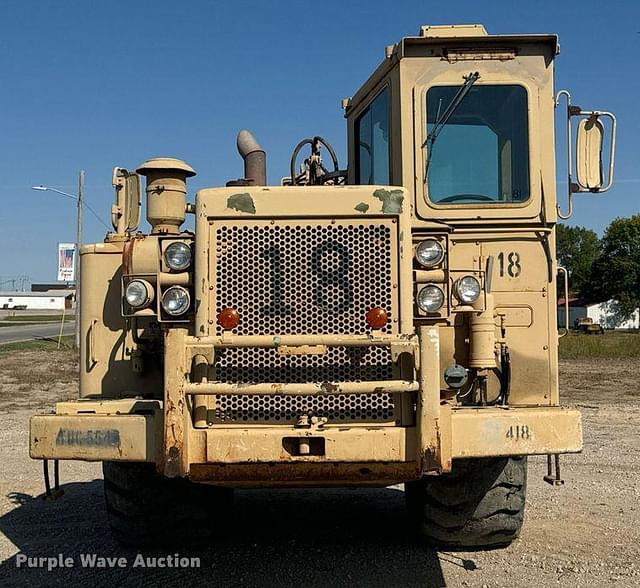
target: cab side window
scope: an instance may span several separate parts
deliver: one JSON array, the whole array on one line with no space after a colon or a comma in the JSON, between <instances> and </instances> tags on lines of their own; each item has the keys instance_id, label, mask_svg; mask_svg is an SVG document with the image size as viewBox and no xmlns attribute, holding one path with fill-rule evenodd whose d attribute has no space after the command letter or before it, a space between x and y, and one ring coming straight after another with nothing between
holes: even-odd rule
<instances>
[{"instance_id":1,"label":"cab side window","mask_svg":"<svg viewBox=\"0 0 640 588\"><path fill-rule=\"evenodd\" d=\"M375 184L386 185L390 184L389 116L389 107L388 88L384 88L355 121L355 136L358 142L356 150L356 184Z\"/></svg>"}]
</instances>

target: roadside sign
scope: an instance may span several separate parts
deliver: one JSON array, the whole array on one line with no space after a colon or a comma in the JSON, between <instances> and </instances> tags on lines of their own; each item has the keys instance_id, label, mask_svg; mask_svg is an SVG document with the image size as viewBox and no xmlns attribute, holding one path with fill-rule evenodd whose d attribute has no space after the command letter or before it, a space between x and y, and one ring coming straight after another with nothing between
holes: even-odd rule
<instances>
[{"instance_id":1,"label":"roadside sign","mask_svg":"<svg viewBox=\"0 0 640 588\"><path fill-rule=\"evenodd\" d=\"M60 281L70 282L75 280L75 262L76 246L72 243L58 243L58 271L57 280Z\"/></svg>"}]
</instances>

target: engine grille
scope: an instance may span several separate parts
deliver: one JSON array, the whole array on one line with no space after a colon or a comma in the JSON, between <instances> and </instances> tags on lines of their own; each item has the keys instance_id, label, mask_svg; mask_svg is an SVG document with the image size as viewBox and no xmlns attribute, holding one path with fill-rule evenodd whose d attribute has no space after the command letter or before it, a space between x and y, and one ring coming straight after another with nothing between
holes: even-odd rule
<instances>
[{"instance_id":1,"label":"engine grille","mask_svg":"<svg viewBox=\"0 0 640 588\"><path fill-rule=\"evenodd\" d=\"M291 334L358 334L367 332L366 311L373 306L383 307L391 318L384 332L395 332L393 320L397 317L397 288L396 245L396 226L390 219L364 223L360 221L323 221L275 223L257 221L239 222L233 225L214 225L216 314L226 307L237 308L241 318L240 325L234 332L240 335ZM355 348L335 347L320 355L282 355L276 349L256 348L232 348L219 351L214 361L216 380L232 382L297 382L383 380L393 378L390 350L383 347ZM309 413L335 420L384 420L394 418L394 403L391 395L361 395L324 398L305 396L260 396L238 395L216 397L215 421L290 421Z\"/></svg>"},{"instance_id":2,"label":"engine grille","mask_svg":"<svg viewBox=\"0 0 640 588\"><path fill-rule=\"evenodd\" d=\"M393 398L388 394L370 395L338 395L333 397L301 396L257 396L243 395L223 396L217 397L217 405L214 411L214 422L268 422L295 423L300 415L309 414L326 417L332 422L356 421L360 420L373 421L382 421L394 419L395 409Z\"/></svg>"}]
</instances>

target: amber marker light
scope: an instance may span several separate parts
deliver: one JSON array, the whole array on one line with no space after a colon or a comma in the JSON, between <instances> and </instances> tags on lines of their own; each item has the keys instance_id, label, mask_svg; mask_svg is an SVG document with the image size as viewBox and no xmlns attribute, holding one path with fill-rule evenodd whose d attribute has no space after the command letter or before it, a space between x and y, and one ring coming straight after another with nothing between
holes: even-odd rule
<instances>
[{"instance_id":1,"label":"amber marker light","mask_svg":"<svg viewBox=\"0 0 640 588\"><path fill-rule=\"evenodd\" d=\"M368 325L373 329L381 329L386 326L388 320L388 316L386 311L383 308L377 307L369 309L366 315L366 320Z\"/></svg>"},{"instance_id":2,"label":"amber marker light","mask_svg":"<svg viewBox=\"0 0 640 588\"><path fill-rule=\"evenodd\" d=\"M223 329L228 330L232 330L238 326L240 320L240 316L237 310L233 308L225 308L217 315L217 320Z\"/></svg>"}]
</instances>

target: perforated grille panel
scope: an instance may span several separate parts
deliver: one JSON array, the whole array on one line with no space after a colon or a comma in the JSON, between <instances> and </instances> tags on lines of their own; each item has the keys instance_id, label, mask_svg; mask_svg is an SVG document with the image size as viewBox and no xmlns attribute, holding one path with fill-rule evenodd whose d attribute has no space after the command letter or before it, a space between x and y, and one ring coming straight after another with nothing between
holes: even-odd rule
<instances>
[{"instance_id":1,"label":"perforated grille panel","mask_svg":"<svg viewBox=\"0 0 640 588\"><path fill-rule=\"evenodd\" d=\"M397 311L397 289L395 252L396 226L389 220L366 223L319 221L293 223L241 222L232 226L222 225L213 227L216 314L226 307L236 308L241 316L240 325L233 332L239 335L315 334L361 334L369 331L365 318L368 308L379 306L387 311L390 321L384 331L392 333ZM256 348L235 348L222 350L216 355L216 380L232 382L296 382L384 380L393 378L389 348L380 347L360 348L329 347L327 353L316 355L282 355L276 349ZM381 420L394 418L394 404L392 396L376 394L324 398L303 396L277 397L240 395L217 397L216 402L216 421L292 421L300 415L309 413L335 420Z\"/></svg>"},{"instance_id":2,"label":"perforated grille panel","mask_svg":"<svg viewBox=\"0 0 640 588\"><path fill-rule=\"evenodd\" d=\"M296 422L299 416L308 414L326 417L332 422L356 421L358 420L381 421L393 419L395 414L394 402L390 394L374 395L340 395L332 397L302 396L260 396L238 395L218 397L215 412L215 422Z\"/></svg>"},{"instance_id":3,"label":"perforated grille panel","mask_svg":"<svg viewBox=\"0 0 640 588\"><path fill-rule=\"evenodd\" d=\"M278 334L363 333L367 331L365 316L367 308L378 305L387 311L391 319L395 318L392 306L391 237L391 224L332 224L328 221L311 224L272 225L268 224L244 224L237 226L219 226L215 231L217 312L226 307L237 308L242 318L239 327L234 332L238 334Z\"/></svg>"}]
</instances>

